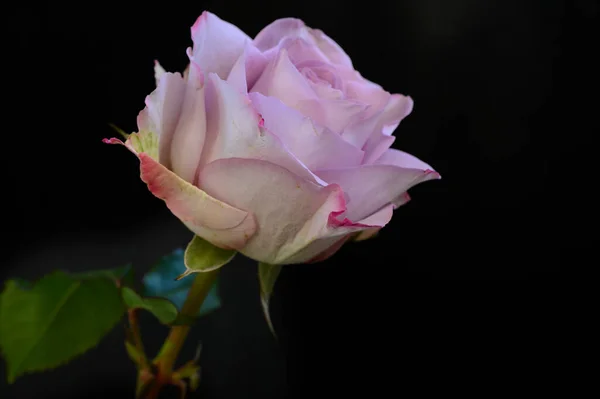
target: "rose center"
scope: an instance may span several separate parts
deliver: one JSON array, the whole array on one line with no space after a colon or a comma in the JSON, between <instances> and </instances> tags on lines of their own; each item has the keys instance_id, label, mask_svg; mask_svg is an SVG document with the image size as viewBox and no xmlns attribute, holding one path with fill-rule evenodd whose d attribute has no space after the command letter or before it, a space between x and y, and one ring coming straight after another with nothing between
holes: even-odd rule
<instances>
[{"instance_id":1,"label":"rose center","mask_svg":"<svg viewBox=\"0 0 600 399\"><path fill-rule=\"evenodd\" d=\"M307 61L296 66L304 77L315 84L325 86L342 92L344 91L343 82L334 70L330 66L323 63Z\"/></svg>"}]
</instances>

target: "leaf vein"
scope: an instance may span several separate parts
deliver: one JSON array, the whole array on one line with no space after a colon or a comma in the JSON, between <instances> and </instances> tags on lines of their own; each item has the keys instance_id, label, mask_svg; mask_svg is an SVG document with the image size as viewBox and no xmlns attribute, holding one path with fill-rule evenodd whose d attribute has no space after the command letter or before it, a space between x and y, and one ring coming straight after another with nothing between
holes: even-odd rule
<instances>
[{"instance_id":1,"label":"leaf vein","mask_svg":"<svg viewBox=\"0 0 600 399\"><path fill-rule=\"evenodd\" d=\"M57 316L61 310L64 305L81 285L81 281L76 281L67 291L50 314L49 321L40 331L34 343L22 358L21 362L19 362L17 367L14 367L15 370L20 370L20 367L27 361L29 357L34 351L37 347L45 334L55 321Z\"/></svg>"}]
</instances>

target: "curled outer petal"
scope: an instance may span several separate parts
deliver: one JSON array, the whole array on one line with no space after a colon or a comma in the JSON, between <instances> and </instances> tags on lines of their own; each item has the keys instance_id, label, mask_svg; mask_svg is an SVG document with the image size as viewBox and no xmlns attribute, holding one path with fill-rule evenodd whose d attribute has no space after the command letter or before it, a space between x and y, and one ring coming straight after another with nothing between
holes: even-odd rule
<instances>
[{"instance_id":1,"label":"curled outer petal","mask_svg":"<svg viewBox=\"0 0 600 399\"><path fill-rule=\"evenodd\" d=\"M284 38L301 38L313 44L330 62L348 67L352 67L352 63L350 58L338 44L321 30L308 27L302 20L295 18L282 18L274 21L259 32L254 40L254 44L262 51L267 51L277 46Z\"/></svg>"},{"instance_id":2,"label":"curled outer petal","mask_svg":"<svg viewBox=\"0 0 600 399\"><path fill-rule=\"evenodd\" d=\"M314 172L321 178L331 184L339 184L349 196L347 217L353 220L359 220L367 217L390 203L398 206L407 201L406 191L417 184L434 179L439 179L440 175L431 169L427 164L408 154L404 154L384 163L372 165L364 165L357 167L326 170Z\"/></svg>"},{"instance_id":3,"label":"curled outer petal","mask_svg":"<svg viewBox=\"0 0 600 399\"><path fill-rule=\"evenodd\" d=\"M138 117L138 126L140 131L147 131L156 133L158 140L158 161L185 181L193 183L200 160L206 133L206 119L204 87L184 80L179 73L159 72L157 88L146 98L146 106L140 113Z\"/></svg>"},{"instance_id":4,"label":"curled outer petal","mask_svg":"<svg viewBox=\"0 0 600 399\"><path fill-rule=\"evenodd\" d=\"M258 227L257 232L240 252L253 259L271 264L305 263L330 247L347 234L373 227L373 226L353 222L340 216L346 211L344 194L340 187L334 184L323 187L300 177L278 165L258 159L229 158L214 161L201 170L199 177L199 186L213 197L229 203L241 209L246 209L255 215Z\"/></svg>"},{"instance_id":5,"label":"curled outer petal","mask_svg":"<svg viewBox=\"0 0 600 399\"><path fill-rule=\"evenodd\" d=\"M212 13L205 11L197 20L191 29L193 48L190 53L191 63L198 66L203 73L216 73L221 79L226 79L241 54L246 51L246 80L250 85L256 80L266 61L261 52L254 46L250 37L234 25L221 19ZM191 68L190 75L193 79L198 70Z\"/></svg>"},{"instance_id":6,"label":"curled outer petal","mask_svg":"<svg viewBox=\"0 0 600 399\"><path fill-rule=\"evenodd\" d=\"M179 177L157 161L158 151L158 140L155 134L145 131L131 134L125 143L115 138L103 140L107 143L124 145L139 158L140 162L141 179L146 183L150 191L158 198L164 200L167 206L175 216L179 218L192 232L219 247L230 249L241 249L256 231L257 226L254 217L251 213L234 207L213 197Z\"/></svg>"}]
</instances>

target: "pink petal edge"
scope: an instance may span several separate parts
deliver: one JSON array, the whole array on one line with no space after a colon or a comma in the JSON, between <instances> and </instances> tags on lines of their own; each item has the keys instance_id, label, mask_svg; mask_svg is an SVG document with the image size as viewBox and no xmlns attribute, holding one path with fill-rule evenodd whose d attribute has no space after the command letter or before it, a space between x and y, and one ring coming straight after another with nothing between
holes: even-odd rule
<instances>
[{"instance_id":1,"label":"pink petal edge","mask_svg":"<svg viewBox=\"0 0 600 399\"><path fill-rule=\"evenodd\" d=\"M125 143L115 138L101 140L105 143L123 145L136 155L140 161L140 179L146 183L150 192L158 198L164 201L173 214L183 222L192 232L219 247L229 249L241 249L254 234L257 228L256 222L252 213L234 207L211 196L177 176L144 152L138 153L130 144L128 139Z\"/></svg>"}]
</instances>

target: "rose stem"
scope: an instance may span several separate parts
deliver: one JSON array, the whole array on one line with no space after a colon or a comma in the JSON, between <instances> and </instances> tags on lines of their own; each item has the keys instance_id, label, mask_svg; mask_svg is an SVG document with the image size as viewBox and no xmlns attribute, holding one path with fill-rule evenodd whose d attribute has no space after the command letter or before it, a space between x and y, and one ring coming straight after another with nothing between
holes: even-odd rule
<instances>
[{"instance_id":1,"label":"rose stem","mask_svg":"<svg viewBox=\"0 0 600 399\"><path fill-rule=\"evenodd\" d=\"M142 359L139 359L141 363L142 368L146 368L146 360L144 354L145 353L143 343L141 338L141 334L139 326L137 319L137 309L129 309L127 313L128 313L128 317L129 325L134 346L137 348L138 352L142 355Z\"/></svg>"},{"instance_id":2,"label":"rose stem","mask_svg":"<svg viewBox=\"0 0 600 399\"><path fill-rule=\"evenodd\" d=\"M163 384L170 383L174 364L190 329L190 325L178 325L172 327L157 356L153 362L157 369L156 382L156 390L157 392ZM219 269L213 271L197 273L183 305L180 314L186 318L194 318L197 314L217 277ZM157 393L151 392L151 397Z\"/></svg>"}]
</instances>

